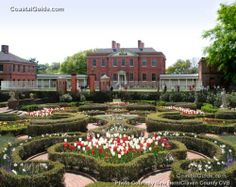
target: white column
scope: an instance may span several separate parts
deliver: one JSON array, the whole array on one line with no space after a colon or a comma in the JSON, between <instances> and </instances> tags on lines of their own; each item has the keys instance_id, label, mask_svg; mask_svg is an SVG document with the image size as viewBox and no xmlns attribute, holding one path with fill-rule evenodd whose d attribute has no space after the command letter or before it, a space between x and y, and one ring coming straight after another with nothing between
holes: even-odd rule
<instances>
[{"instance_id":1,"label":"white column","mask_svg":"<svg viewBox=\"0 0 236 187\"><path fill-rule=\"evenodd\" d=\"M186 77L186 92L188 89L188 83L187 85L188 82Z\"/></svg>"},{"instance_id":2,"label":"white column","mask_svg":"<svg viewBox=\"0 0 236 187\"><path fill-rule=\"evenodd\" d=\"M49 86L47 87L51 88L51 82L50 78L48 82Z\"/></svg>"}]
</instances>

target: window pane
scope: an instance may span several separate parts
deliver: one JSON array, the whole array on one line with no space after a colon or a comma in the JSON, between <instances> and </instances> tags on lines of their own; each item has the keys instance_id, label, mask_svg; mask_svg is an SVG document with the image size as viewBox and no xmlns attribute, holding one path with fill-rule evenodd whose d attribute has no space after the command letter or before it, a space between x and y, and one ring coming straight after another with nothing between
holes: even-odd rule
<instances>
[{"instance_id":1,"label":"window pane","mask_svg":"<svg viewBox=\"0 0 236 187\"><path fill-rule=\"evenodd\" d=\"M143 81L146 81L146 74L143 74Z\"/></svg>"},{"instance_id":2,"label":"window pane","mask_svg":"<svg viewBox=\"0 0 236 187\"><path fill-rule=\"evenodd\" d=\"M113 59L113 66L117 66L117 60L115 59Z\"/></svg>"},{"instance_id":3,"label":"window pane","mask_svg":"<svg viewBox=\"0 0 236 187\"><path fill-rule=\"evenodd\" d=\"M93 66L96 66L96 59L93 59Z\"/></svg>"},{"instance_id":4,"label":"window pane","mask_svg":"<svg viewBox=\"0 0 236 187\"><path fill-rule=\"evenodd\" d=\"M157 66L157 61L158 60L154 59L152 61L152 66L155 67Z\"/></svg>"},{"instance_id":5,"label":"window pane","mask_svg":"<svg viewBox=\"0 0 236 187\"><path fill-rule=\"evenodd\" d=\"M134 66L134 64L133 59L130 59L130 66Z\"/></svg>"},{"instance_id":6,"label":"window pane","mask_svg":"<svg viewBox=\"0 0 236 187\"><path fill-rule=\"evenodd\" d=\"M142 61L142 66L146 66L147 64L147 62L145 58L143 58Z\"/></svg>"},{"instance_id":7,"label":"window pane","mask_svg":"<svg viewBox=\"0 0 236 187\"><path fill-rule=\"evenodd\" d=\"M3 65L0 65L0 71L3 71Z\"/></svg>"},{"instance_id":8,"label":"window pane","mask_svg":"<svg viewBox=\"0 0 236 187\"><path fill-rule=\"evenodd\" d=\"M152 81L156 81L156 74L152 74Z\"/></svg>"},{"instance_id":9,"label":"window pane","mask_svg":"<svg viewBox=\"0 0 236 187\"><path fill-rule=\"evenodd\" d=\"M122 66L125 66L125 62L126 62L124 57L123 59L122 57Z\"/></svg>"}]
</instances>

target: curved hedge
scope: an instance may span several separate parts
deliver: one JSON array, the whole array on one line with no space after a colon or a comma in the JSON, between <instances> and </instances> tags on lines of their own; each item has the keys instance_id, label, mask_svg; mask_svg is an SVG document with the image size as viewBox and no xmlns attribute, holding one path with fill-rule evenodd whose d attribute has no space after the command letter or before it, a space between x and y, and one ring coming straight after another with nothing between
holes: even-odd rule
<instances>
[{"instance_id":1,"label":"curved hedge","mask_svg":"<svg viewBox=\"0 0 236 187\"><path fill-rule=\"evenodd\" d=\"M198 118L194 119L181 119L181 117L175 112L164 112L160 113L153 113L147 116L146 120L147 130L148 132L159 131L167 130L174 131L190 132L201 133L211 133L220 134L224 132L230 133L234 133L236 129L236 124L207 124L203 123L202 119ZM172 118L173 119L168 119L168 118Z\"/></svg>"},{"instance_id":2,"label":"curved hedge","mask_svg":"<svg viewBox=\"0 0 236 187\"><path fill-rule=\"evenodd\" d=\"M129 111L135 110L140 111L140 110L143 111L156 111L156 106L150 105L144 104L146 105L136 104L128 104L130 105L126 106L126 109Z\"/></svg>"},{"instance_id":3,"label":"curved hedge","mask_svg":"<svg viewBox=\"0 0 236 187\"><path fill-rule=\"evenodd\" d=\"M88 118L84 115L79 113L71 114L64 114L66 116L59 116L62 115L63 115L63 113L58 114L54 114L56 115L56 118L54 115L50 118L52 119L37 119L31 120L31 122L28 128L28 134L31 136L35 136L48 133L64 132L79 131L85 132L87 130L86 126L87 127Z\"/></svg>"},{"instance_id":4,"label":"curved hedge","mask_svg":"<svg viewBox=\"0 0 236 187\"><path fill-rule=\"evenodd\" d=\"M145 129L143 129L137 128L131 125L126 124L118 125L119 126L122 128L126 128L122 131L121 129L121 131L117 131L117 129L115 132L109 131L112 127L117 127L113 124L111 124L101 127L90 130L89 132L92 132L96 134L104 135L108 132L110 132L110 134L116 133L130 135L139 136L143 134L144 134Z\"/></svg>"},{"instance_id":5,"label":"curved hedge","mask_svg":"<svg viewBox=\"0 0 236 187\"><path fill-rule=\"evenodd\" d=\"M108 106L104 104L92 103L94 104L84 105L79 106L79 111L84 111L95 110L106 111L108 108Z\"/></svg>"},{"instance_id":6,"label":"curved hedge","mask_svg":"<svg viewBox=\"0 0 236 187\"><path fill-rule=\"evenodd\" d=\"M18 117L17 114L13 113L12 113L0 113L0 121L15 121L20 119L19 115Z\"/></svg>"},{"instance_id":7,"label":"curved hedge","mask_svg":"<svg viewBox=\"0 0 236 187\"><path fill-rule=\"evenodd\" d=\"M219 119L236 119L236 111L224 110L220 110L215 113L215 117Z\"/></svg>"},{"instance_id":8,"label":"curved hedge","mask_svg":"<svg viewBox=\"0 0 236 187\"><path fill-rule=\"evenodd\" d=\"M31 161L25 160L34 155L42 152L46 150L50 146L56 143L63 142L65 137L56 135L58 134L53 134L43 137L36 137L32 140L28 142L24 143L19 143L11 147L11 148L15 147L15 151L11 152L11 160L12 164L15 163L19 164L22 163L25 165L29 165L31 164L35 165L43 163L47 163L50 168L46 171L36 174L16 175L7 171L2 167L0 169L0 186L7 187L14 187L18 186L27 187L33 187L31 186L38 187L46 186L57 187L64 186L63 183L64 165L58 162L46 161ZM74 141L78 139L78 133L75 137L72 133L71 137L70 135L66 136L67 140ZM80 137L86 135L81 134Z\"/></svg>"},{"instance_id":9,"label":"curved hedge","mask_svg":"<svg viewBox=\"0 0 236 187\"><path fill-rule=\"evenodd\" d=\"M196 172L189 172L188 164L199 161L199 159L193 160L185 160L174 162L171 167L171 186L185 186L183 187L192 186L236 186L236 162L233 163L229 166L222 169L218 171ZM179 133L179 136L171 136L169 137L181 142L185 144L187 148L203 153L210 157L210 158L204 160L211 160L212 156L219 160L223 160L226 159L226 153L222 152L220 145L226 145L227 149L231 149L234 160L236 157L236 150L235 146L233 146L219 139L207 137L199 134L196 138L196 135L187 133Z\"/></svg>"},{"instance_id":10,"label":"curved hedge","mask_svg":"<svg viewBox=\"0 0 236 187\"><path fill-rule=\"evenodd\" d=\"M170 154L176 159L184 159L186 156L186 148L181 142L172 141L176 148L172 150L159 152L157 157L151 153L145 154L136 158L129 162L124 164L116 164L108 163L103 160L96 159L93 157L79 153L61 152L63 148L63 144L56 144L48 149L49 159L53 161L59 161L65 165L66 169L84 172L89 174L94 177L98 180L103 181L108 181L121 180L130 181L137 180L144 174L151 171L157 169L153 166L159 167L163 167L167 164L166 161L166 157Z\"/></svg>"}]
</instances>

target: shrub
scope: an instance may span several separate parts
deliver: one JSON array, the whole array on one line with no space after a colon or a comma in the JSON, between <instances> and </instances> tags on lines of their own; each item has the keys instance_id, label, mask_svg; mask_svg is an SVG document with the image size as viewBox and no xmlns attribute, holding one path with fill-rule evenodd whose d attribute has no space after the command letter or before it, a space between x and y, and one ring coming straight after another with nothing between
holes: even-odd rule
<instances>
[{"instance_id":1,"label":"shrub","mask_svg":"<svg viewBox=\"0 0 236 187\"><path fill-rule=\"evenodd\" d=\"M95 110L99 110L104 111L108 109L108 106L104 104L100 104L94 103L95 104L83 105L79 107L79 111L84 111Z\"/></svg>"},{"instance_id":2,"label":"shrub","mask_svg":"<svg viewBox=\"0 0 236 187\"><path fill-rule=\"evenodd\" d=\"M152 111L156 111L156 107L152 105L146 105L148 104L143 105L139 104L131 104L127 106L126 109L130 111L133 110L137 110Z\"/></svg>"},{"instance_id":3,"label":"shrub","mask_svg":"<svg viewBox=\"0 0 236 187\"><path fill-rule=\"evenodd\" d=\"M201 119L176 119L180 117L173 115L171 116L168 111L168 113L163 113L159 114L157 113L149 114L146 119L147 131L150 132L167 130L176 131L188 132L203 133L213 133L220 134L224 132L230 133L234 133L236 129L236 125L234 124L215 124L217 125L211 124L204 124ZM167 119L166 117L177 118L175 119Z\"/></svg>"},{"instance_id":4,"label":"shrub","mask_svg":"<svg viewBox=\"0 0 236 187\"><path fill-rule=\"evenodd\" d=\"M85 132L87 129L87 124L88 120L86 116L81 114L68 114L68 116L67 118L55 119L44 119L32 120L28 128L28 134L31 136L35 136L48 133L64 132L79 131Z\"/></svg>"},{"instance_id":5,"label":"shrub","mask_svg":"<svg viewBox=\"0 0 236 187\"><path fill-rule=\"evenodd\" d=\"M65 94L60 97L60 102L71 102L73 98L72 97L70 94Z\"/></svg>"},{"instance_id":6,"label":"shrub","mask_svg":"<svg viewBox=\"0 0 236 187\"><path fill-rule=\"evenodd\" d=\"M34 104L31 105L22 105L20 108L20 110L27 111L27 112L39 110L44 109L38 105Z\"/></svg>"},{"instance_id":7,"label":"shrub","mask_svg":"<svg viewBox=\"0 0 236 187\"><path fill-rule=\"evenodd\" d=\"M217 108L215 108L212 104L207 103L203 104L203 106L201 108L202 111L209 113L213 113L217 112Z\"/></svg>"},{"instance_id":8,"label":"shrub","mask_svg":"<svg viewBox=\"0 0 236 187\"><path fill-rule=\"evenodd\" d=\"M236 111L224 110L218 110L220 111L216 112L215 117L221 119L236 119Z\"/></svg>"},{"instance_id":9,"label":"shrub","mask_svg":"<svg viewBox=\"0 0 236 187\"><path fill-rule=\"evenodd\" d=\"M0 121L15 121L19 119L20 119L18 115L17 117L17 114L13 113L0 113Z\"/></svg>"},{"instance_id":10,"label":"shrub","mask_svg":"<svg viewBox=\"0 0 236 187\"><path fill-rule=\"evenodd\" d=\"M68 152L60 152L63 148L63 144L57 144L49 148L48 151L50 160L63 162L66 168L75 171L79 171L87 173L94 177L98 180L104 181L121 180L125 180L129 181L138 180L143 174L154 170L156 165L157 169L167 165L166 164L166 156L170 154L174 156L176 160L177 159L184 159L186 155L186 147L181 143L174 141L172 141L176 148L168 151L159 152L156 158L154 154L150 153L142 155L125 164L117 164L107 163L104 161L87 155L81 154L76 154Z\"/></svg>"}]
</instances>

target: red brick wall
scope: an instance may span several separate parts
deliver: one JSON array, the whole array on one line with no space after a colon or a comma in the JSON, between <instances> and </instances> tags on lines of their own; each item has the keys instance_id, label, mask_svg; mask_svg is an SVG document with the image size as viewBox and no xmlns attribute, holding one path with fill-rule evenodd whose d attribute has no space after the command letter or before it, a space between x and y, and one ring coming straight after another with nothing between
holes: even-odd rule
<instances>
[{"instance_id":1,"label":"red brick wall","mask_svg":"<svg viewBox=\"0 0 236 187\"><path fill-rule=\"evenodd\" d=\"M0 62L0 64L3 64L3 72L0 72L0 79L5 80L24 80L26 81L31 80L36 80L36 68L34 64L18 63L6 63ZM25 71L23 71L23 66L25 66ZM13 65L15 65L15 70L14 72ZM19 66L20 68L20 69L18 68Z\"/></svg>"},{"instance_id":2,"label":"red brick wall","mask_svg":"<svg viewBox=\"0 0 236 187\"><path fill-rule=\"evenodd\" d=\"M126 61L126 65L124 67L121 65L122 57L118 57L96 56L88 56L87 61L87 72L88 74L92 74L92 73L96 74L96 80L100 80L100 77L104 74L108 75L111 79L112 81L112 75L122 70L126 72L127 74L132 73L134 74L134 81L142 81L142 73L146 73L147 77L147 81L152 81L152 73L157 75L157 77L161 74L165 74L165 57L162 55L149 54L151 55L146 54L148 55L139 55L138 57L128 56L125 57ZM146 58L147 60L147 64L144 68L142 65L142 58ZM157 61L157 65L156 67L152 67L152 59L156 59ZM113 58L117 58L117 67L113 67ZM106 66L104 67L101 66L103 57L105 60L106 58ZM134 59L133 60L134 66L130 68L130 58ZM96 59L96 67L93 67L93 59Z\"/></svg>"}]
</instances>

